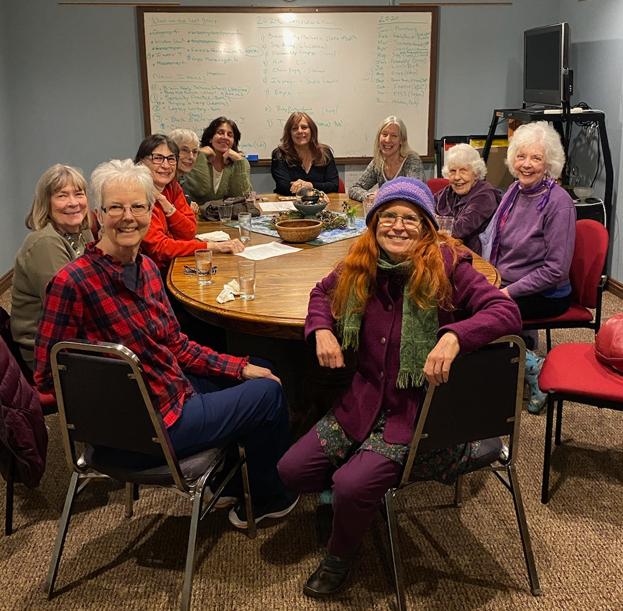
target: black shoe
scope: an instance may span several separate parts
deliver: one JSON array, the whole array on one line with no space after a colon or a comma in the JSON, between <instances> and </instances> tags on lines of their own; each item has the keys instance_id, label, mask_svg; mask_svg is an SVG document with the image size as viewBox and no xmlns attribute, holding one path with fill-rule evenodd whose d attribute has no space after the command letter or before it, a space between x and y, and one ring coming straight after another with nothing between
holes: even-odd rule
<instances>
[{"instance_id":1,"label":"black shoe","mask_svg":"<svg viewBox=\"0 0 623 611\"><path fill-rule=\"evenodd\" d=\"M287 493L274 497L259 507L254 506L253 509L256 524L266 518L282 518L291 512L298 502L300 495L292 490ZM238 528L243 529L247 529L247 520L246 505L243 501L239 501L230 511L229 516L229 520L231 524Z\"/></svg>"},{"instance_id":2,"label":"black shoe","mask_svg":"<svg viewBox=\"0 0 623 611\"><path fill-rule=\"evenodd\" d=\"M331 555L327 555L321 562L319 566L313 574L308 579L303 589L304 593L308 596L313 597L321 597L328 596L338 591L345 583L350 572L353 557L343 558Z\"/></svg>"}]
</instances>

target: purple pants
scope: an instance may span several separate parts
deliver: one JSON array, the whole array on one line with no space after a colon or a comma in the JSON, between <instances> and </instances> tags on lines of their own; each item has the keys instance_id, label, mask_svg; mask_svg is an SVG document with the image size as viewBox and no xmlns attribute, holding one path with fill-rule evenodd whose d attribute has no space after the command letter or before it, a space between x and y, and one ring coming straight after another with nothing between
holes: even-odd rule
<instances>
[{"instance_id":1,"label":"purple pants","mask_svg":"<svg viewBox=\"0 0 623 611\"><path fill-rule=\"evenodd\" d=\"M357 549L371 525L384 496L388 489L397 483L402 469L401 465L372 451L359 451L337 470L329 460L321 446L314 426L307 434L300 439L286 452L277 465L279 474L285 485L301 493L321 492L331 487L333 492L333 516L332 533L328 545L328 553L340 557L346 557Z\"/></svg>"}]
</instances>

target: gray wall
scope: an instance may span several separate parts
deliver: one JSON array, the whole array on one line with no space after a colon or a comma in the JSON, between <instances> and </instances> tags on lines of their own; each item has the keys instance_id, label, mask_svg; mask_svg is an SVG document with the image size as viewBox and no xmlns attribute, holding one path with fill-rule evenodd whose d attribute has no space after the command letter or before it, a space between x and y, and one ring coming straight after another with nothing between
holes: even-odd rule
<instances>
[{"instance_id":1,"label":"gray wall","mask_svg":"<svg viewBox=\"0 0 623 611\"><path fill-rule=\"evenodd\" d=\"M129 7L101 6L61 6L50 0L0 0L0 156L0 177L4 178L0 204L3 221L0 225L0 275L8 270L26 232L22 220L31 202L36 180L53 163L61 162L79 166L88 175L97 164L113 157L132 157L143 135L135 9ZM606 97L614 82L619 84L615 100L597 101L592 80L581 86L589 89L581 99L609 113L609 126L619 134L612 133L613 147L621 147L619 108L621 93L621 71L611 57L601 58L600 54L613 52L609 41L620 42L621 10L618 0L579 3L575 0L520 0L509 6L443 6L440 11L437 105L435 136L486 133L494 107L517 107L521 101L523 30L565 19L571 22L573 40L591 45L591 61L608 63L608 77L590 76L599 86L599 98ZM337 2L298 0L290 6L391 4L366 0L344 0ZM260 193L274 188L267 167L253 170L253 184ZM289 6L278 1L229 0L230 6ZM224 1L182 0L182 6L223 5ZM611 37L601 35L601 20ZM609 19L609 11L617 15L618 24Z\"/></svg>"}]
</instances>

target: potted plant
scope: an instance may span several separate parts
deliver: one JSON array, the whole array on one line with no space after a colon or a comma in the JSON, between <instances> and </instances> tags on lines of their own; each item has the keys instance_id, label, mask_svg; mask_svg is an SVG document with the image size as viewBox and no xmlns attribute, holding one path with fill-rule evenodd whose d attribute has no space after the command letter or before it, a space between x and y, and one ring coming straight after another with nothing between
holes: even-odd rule
<instances>
[{"instance_id":1,"label":"potted plant","mask_svg":"<svg viewBox=\"0 0 623 611\"><path fill-rule=\"evenodd\" d=\"M347 224L347 228L351 229L355 228L355 218L358 210L356 206L351 206L349 201L347 199L343 204L343 210L346 215Z\"/></svg>"}]
</instances>

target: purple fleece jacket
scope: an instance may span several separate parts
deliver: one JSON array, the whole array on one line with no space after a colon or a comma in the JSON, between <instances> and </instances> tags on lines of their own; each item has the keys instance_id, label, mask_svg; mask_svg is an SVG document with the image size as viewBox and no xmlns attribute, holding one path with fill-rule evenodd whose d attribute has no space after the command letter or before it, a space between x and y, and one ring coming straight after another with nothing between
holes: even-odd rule
<instances>
[{"instance_id":1,"label":"purple fleece jacket","mask_svg":"<svg viewBox=\"0 0 623 611\"><path fill-rule=\"evenodd\" d=\"M438 215L454 217L454 222L452 236L461 239L466 246L480 255L482 246L478 236L485 230L490 220L495 213L501 198L500 191L484 180L478 180L467 194L463 196L456 195L450 184L435 194L435 208Z\"/></svg>"},{"instance_id":2,"label":"purple fleece jacket","mask_svg":"<svg viewBox=\"0 0 623 611\"><path fill-rule=\"evenodd\" d=\"M334 410L337 420L347 433L361 443L368 435L382 405L388 416L383 438L389 443L408 444L412 438L414 422L421 403L422 388L398 389L396 385L400 358L399 353L402 322L403 287L398 277L379 271L377 278L378 290L366 306L359 334L358 367L350 387L335 403ZM451 254L444 249L445 268L454 286L452 301L456 309L451 312L438 309L439 328L438 337L451 330L458 336L461 354L468 353L506 334L520 333L522 326L520 314L515 303L490 284L482 274L473 269L470 255L465 252L461 253L456 269L452 272ZM335 333L335 324L328 295L337 282L337 272L333 272L312 289L305 327L305 338L313 342L315 330L328 329Z\"/></svg>"},{"instance_id":3,"label":"purple fleece jacket","mask_svg":"<svg viewBox=\"0 0 623 611\"><path fill-rule=\"evenodd\" d=\"M539 196L524 196L520 191L501 232L496 266L502 278L502 284L508 288L510 296L514 298L532 295L564 287L569 284L569 271L574 250L576 214L572 199L563 188L554 184L548 201L542 211L537 211L536 206Z\"/></svg>"}]
</instances>

